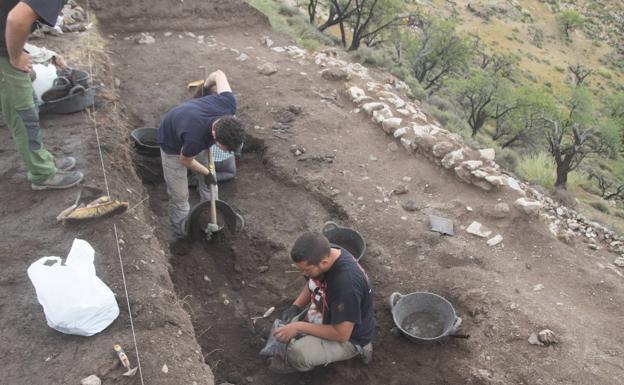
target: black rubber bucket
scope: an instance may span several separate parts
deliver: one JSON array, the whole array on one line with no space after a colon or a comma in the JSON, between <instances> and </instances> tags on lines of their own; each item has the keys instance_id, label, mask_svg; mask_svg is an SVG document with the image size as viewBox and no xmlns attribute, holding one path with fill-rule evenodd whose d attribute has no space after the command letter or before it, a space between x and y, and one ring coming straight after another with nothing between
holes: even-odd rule
<instances>
[{"instance_id":1,"label":"black rubber bucket","mask_svg":"<svg viewBox=\"0 0 624 385\"><path fill-rule=\"evenodd\" d=\"M206 238L206 234L205 230L210 220L210 201L205 201L196 205L191 209L187 218L184 224L184 231L187 239L196 240ZM225 202L216 199L217 223L223 227L223 231L231 234L235 234L243 229L245 225L244 217L232 207Z\"/></svg>"},{"instance_id":2,"label":"black rubber bucket","mask_svg":"<svg viewBox=\"0 0 624 385\"><path fill-rule=\"evenodd\" d=\"M153 157L160 157L160 147L158 143L158 128L142 127L144 128L137 128L131 132L131 136L134 140L137 153L144 156Z\"/></svg>"},{"instance_id":3,"label":"black rubber bucket","mask_svg":"<svg viewBox=\"0 0 624 385\"><path fill-rule=\"evenodd\" d=\"M356 231L349 228L341 227L333 222L328 222L323 226L322 233L328 240L331 244L339 246L347 250L359 261L364 255L366 249L366 245L363 237Z\"/></svg>"},{"instance_id":4,"label":"black rubber bucket","mask_svg":"<svg viewBox=\"0 0 624 385\"><path fill-rule=\"evenodd\" d=\"M135 157L136 160L135 165L137 173L146 184L159 184L163 179L163 173L160 154L160 148L158 144L158 129L146 127L144 128L138 128L134 130L130 134L134 141Z\"/></svg>"},{"instance_id":5,"label":"black rubber bucket","mask_svg":"<svg viewBox=\"0 0 624 385\"><path fill-rule=\"evenodd\" d=\"M398 330L410 340L419 343L429 343L437 341L445 337L457 337L466 338L467 336L457 334L461 325L462 319L457 316L453 307L449 301L438 295L426 292L416 292L405 295L396 292L391 294L389 301L393 320Z\"/></svg>"}]
</instances>

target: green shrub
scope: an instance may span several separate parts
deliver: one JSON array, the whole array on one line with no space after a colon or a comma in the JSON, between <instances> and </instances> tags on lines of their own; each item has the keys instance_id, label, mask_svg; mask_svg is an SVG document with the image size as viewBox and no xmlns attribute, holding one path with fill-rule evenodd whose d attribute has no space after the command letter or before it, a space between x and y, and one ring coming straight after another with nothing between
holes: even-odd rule
<instances>
[{"instance_id":1,"label":"green shrub","mask_svg":"<svg viewBox=\"0 0 624 385\"><path fill-rule=\"evenodd\" d=\"M292 17L301 14L300 10L296 7L283 3L281 4L280 4L278 9L278 13L285 16Z\"/></svg>"},{"instance_id":2,"label":"green shrub","mask_svg":"<svg viewBox=\"0 0 624 385\"><path fill-rule=\"evenodd\" d=\"M556 168L552 157L547 152L542 152L535 154L529 154L521 156L516 171L517 175L523 179L529 182L540 185L549 190L553 189L556 178ZM577 171L573 171L568 174L567 188L570 190L577 190L583 184L587 182L587 175L583 172Z\"/></svg>"},{"instance_id":3,"label":"green shrub","mask_svg":"<svg viewBox=\"0 0 624 385\"><path fill-rule=\"evenodd\" d=\"M602 201L592 201L594 202L590 202L589 205L598 210L604 213L609 214L610 214L610 210L607 204Z\"/></svg>"},{"instance_id":4,"label":"green shrub","mask_svg":"<svg viewBox=\"0 0 624 385\"><path fill-rule=\"evenodd\" d=\"M511 171L515 173L519 163L520 159L519 155L514 151L510 149L507 148L503 149L496 149L496 162L502 167L507 170Z\"/></svg>"},{"instance_id":5,"label":"green shrub","mask_svg":"<svg viewBox=\"0 0 624 385\"><path fill-rule=\"evenodd\" d=\"M563 73L567 70L566 69L560 66L556 65L554 67L557 72Z\"/></svg>"},{"instance_id":6,"label":"green shrub","mask_svg":"<svg viewBox=\"0 0 624 385\"><path fill-rule=\"evenodd\" d=\"M365 46L361 46L358 50L352 52L351 57L355 60L365 65L370 65L379 67L392 68L393 62L393 57L384 50L371 48Z\"/></svg>"},{"instance_id":7,"label":"green shrub","mask_svg":"<svg viewBox=\"0 0 624 385\"><path fill-rule=\"evenodd\" d=\"M612 73L609 71L603 68L598 68L597 73L600 76L606 79L612 79Z\"/></svg>"}]
</instances>

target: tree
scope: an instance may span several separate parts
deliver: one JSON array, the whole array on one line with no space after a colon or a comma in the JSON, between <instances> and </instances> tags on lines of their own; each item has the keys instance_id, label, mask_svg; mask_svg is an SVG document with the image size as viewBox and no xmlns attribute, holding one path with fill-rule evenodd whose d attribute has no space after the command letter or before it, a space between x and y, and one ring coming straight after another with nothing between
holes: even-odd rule
<instances>
[{"instance_id":1,"label":"tree","mask_svg":"<svg viewBox=\"0 0 624 385\"><path fill-rule=\"evenodd\" d=\"M562 110L554 112L549 116L542 116L544 124L543 128L549 151L555 160L557 174L555 184L556 188L566 188L568 174L577 168L589 155L614 156L618 148L617 132L609 121L599 121L594 114L590 92L582 87L572 90L572 95Z\"/></svg>"},{"instance_id":2,"label":"tree","mask_svg":"<svg viewBox=\"0 0 624 385\"><path fill-rule=\"evenodd\" d=\"M316 27L319 31L323 31L330 27L338 25L340 30L342 45L350 50L358 50L363 40L370 45L376 44L381 33L399 24L406 15L401 15L404 5L403 1L399 0L307 0L307 9L310 22L316 26L316 17L319 7L327 7L328 15L324 22ZM349 36L351 42L346 42Z\"/></svg>"},{"instance_id":3,"label":"tree","mask_svg":"<svg viewBox=\"0 0 624 385\"><path fill-rule=\"evenodd\" d=\"M471 129L471 133L473 138L484 125L488 119L501 119L516 108L515 102L508 97L511 90L511 82L499 74L479 69L473 69L468 77L464 79L456 80L451 84L451 89L468 117L467 121Z\"/></svg>"},{"instance_id":4,"label":"tree","mask_svg":"<svg viewBox=\"0 0 624 385\"><path fill-rule=\"evenodd\" d=\"M582 85L586 78L593 73L593 70L586 67L579 63L575 64L568 67L569 71L573 74L574 78L575 85L578 86Z\"/></svg>"},{"instance_id":5,"label":"tree","mask_svg":"<svg viewBox=\"0 0 624 385\"><path fill-rule=\"evenodd\" d=\"M573 9L566 9L557 15L556 19L560 27L563 31L567 39L570 39L569 33L576 29L582 28L585 22L585 18L577 11Z\"/></svg>"},{"instance_id":6,"label":"tree","mask_svg":"<svg viewBox=\"0 0 624 385\"><path fill-rule=\"evenodd\" d=\"M514 90L510 98L515 101L515 108L511 111L495 120L494 130L490 135L495 141L499 142L502 148L506 148L515 145L523 144L525 145L536 146L543 143L543 138L540 134L542 123L542 116L545 114L550 114L555 108L554 100L544 89L527 86L523 86Z\"/></svg>"},{"instance_id":7,"label":"tree","mask_svg":"<svg viewBox=\"0 0 624 385\"><path fill-rule=\"evenodd\" d=\"M455 32L455 22L448 20L431 19L423 22L421 32L410 51L410 64L415 78L422 84L424 89L431 92L440 88L448 78L465 70L471 58L471 50L466 39L459 37Z\"/></svg>"},{"instance_id":8,"label":"tree","mask_svg":"<svg viewBox=\"0 0 624 385\"><path fill-rule=\"evenodd\" d=\"M360 46L363 40L368 41L370 46L381 33L389 28L398 26L403 18L409 17L401 14L404 7L402 0L354 0L353 7L353 12L348 19L349 25L352 30L351 44L348 49L350 51L357 50Z\"/></svg>"}]
</instances>

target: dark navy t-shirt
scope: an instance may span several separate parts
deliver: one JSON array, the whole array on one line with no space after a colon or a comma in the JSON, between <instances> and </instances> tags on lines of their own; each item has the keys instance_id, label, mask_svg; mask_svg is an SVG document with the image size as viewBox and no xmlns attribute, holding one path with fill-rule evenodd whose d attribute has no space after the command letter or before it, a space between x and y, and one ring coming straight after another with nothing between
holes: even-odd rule
<instances>
[{"instance_id":1,"label":"dark navy t-shirt","mask_svg":"<svg viewBox=\"0 0 624 385\"><path fill-rule=\"evenodd\" d=\"M5 37L8 13L21 1L30 6L39 17L39 21L50 26L55 26L59 14L63 7L64 1L62 0L3 0L0 6L0 56L8 57L8 54L6 44L6 35Z\"/></svg>"},{"instance_id":2,"label":"dark navy t-shirt","mask_svg":"<svg viewBox=\"0 0 624 385\"><path fill-rule=\"evenodd\" d=\"M317 309L322 309L323 324L339 324L346 321L354 323L354 327L350 339L353 344L364 346L373 340L374 330L373 295L371 286L367 275L353 256L347 251L341 248L341 254L329 270L320 281L312 280L311 285L316 287L311 296ZM323 303L323 293L325 297L325 303Z\"/></svg>"},{"instance_id":3,"label":"dark navy t-shirt","mask_svg":"<svg viewBox=\"0 0 624 385\"><path fill-rule=\"evenodd\" d=\"M212 125L216 120L225 116L233 116L236 112L236 100L232 92L222 92L187 101L171 109L164 117L159 129L158 143L163 151L168 154L182 154L187 157L193 157L213 145L215 141L212 135Z\"/></svg>"}]
</instances>

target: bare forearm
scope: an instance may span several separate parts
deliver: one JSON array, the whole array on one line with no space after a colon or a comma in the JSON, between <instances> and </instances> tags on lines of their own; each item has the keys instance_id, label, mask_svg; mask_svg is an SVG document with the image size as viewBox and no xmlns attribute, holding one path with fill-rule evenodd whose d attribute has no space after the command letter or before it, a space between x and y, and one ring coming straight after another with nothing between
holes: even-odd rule
<instances>
[{"instance_id":1,"label":"bare forearm","mask_svg":"<svg viewBox=\"0 0 624 385\"><path fill-rule=\"evenodd\" d=\"M16 60L22 53L28 36L30 32L32 25L36 20L37 16L30 6L20 2L10 11L7 17L7 24L5 33L7 49L9 57L12 61Z\"/></svg>"},{"instance_id":2,"label":"bare forearm","mask_svg":"<svg viewBox=\"0 0 624 385\"><path fill-rule=\"evenodd\" d=\"M208 175L209 171L208 169L195 159L188 160L188 158L180 158L180 162L186 167L192 171L197 172L202 175Z\"/></svg>"},{"instance_id":3,"label":"bare forearm","mask_svg":"<svg viewBox=\"0 0 624 385\"><path fill-rule=\"evenodd\" d=\"M302 290L298 296L295 300L293 304L302 309L310 303L310 299L311 299L309 290L306 283Z\"/></svg>"}]
</instances>

